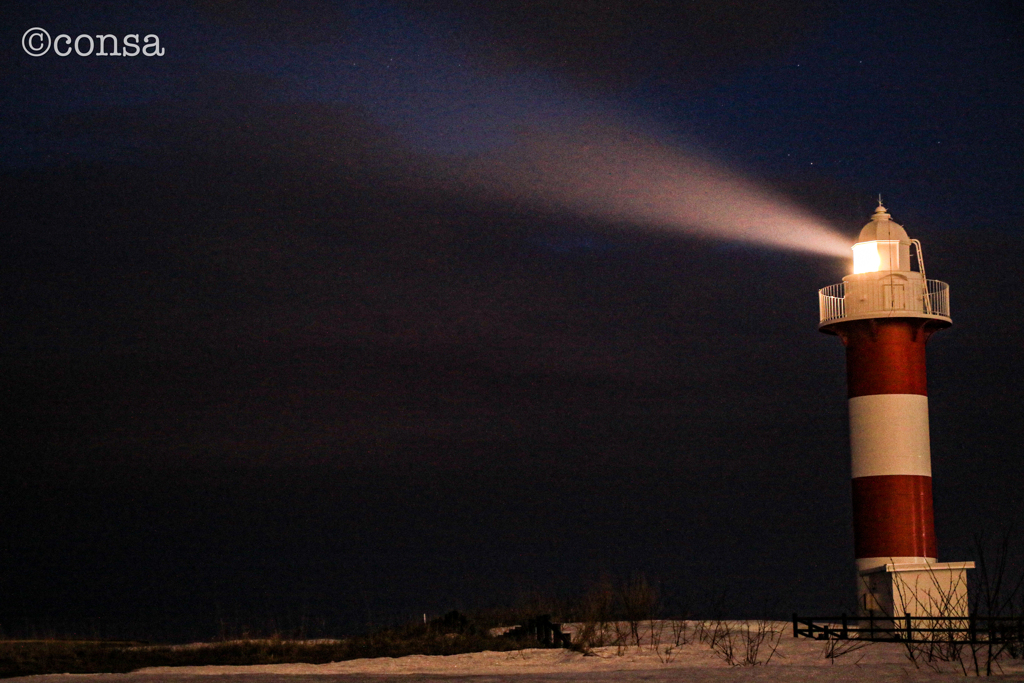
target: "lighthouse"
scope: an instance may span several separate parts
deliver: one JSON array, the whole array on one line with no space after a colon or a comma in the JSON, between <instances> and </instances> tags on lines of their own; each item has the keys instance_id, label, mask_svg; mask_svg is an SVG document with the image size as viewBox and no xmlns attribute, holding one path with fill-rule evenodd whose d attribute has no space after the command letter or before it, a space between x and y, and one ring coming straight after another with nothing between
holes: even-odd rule
<instances>
[{"instance_id":1,"label":"lighthouse","mask_svg":"<svg viewBox=\"0 0 1024 683\"><path fill-rule=\"evenodd\" d=\"M943 282L926 279L921 243L911 238L880 204L852 247L853 272L838 283L819 290L819 331L839 337L846 349L854 531L858 608L863 616L967 616L966 572L974 563L939 563L934 523L925 345L936 332L950 326L949 287Z\"/></svg>"}]
</instances>

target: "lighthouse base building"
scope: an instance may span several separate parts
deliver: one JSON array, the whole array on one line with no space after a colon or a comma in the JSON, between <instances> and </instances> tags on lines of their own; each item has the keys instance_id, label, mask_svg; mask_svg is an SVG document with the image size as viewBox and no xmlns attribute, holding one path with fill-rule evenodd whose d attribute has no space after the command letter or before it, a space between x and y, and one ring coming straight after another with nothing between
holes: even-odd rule
<instances>
[{"instance_id":1,"label":"lighthouse base building","mask_svg":"<svg viewBox=\"0 0 1024 683\"><path fill-rule=\"evenodd\" d=\"M876 618L910 616L945 617L961 618L969 616L966 569L974 569L974 562L945 563L931 562L915 563L900 564L889 563L858 571L858 609L861 616Z\"/></svg>"},{"instance_id":2,"label":"lighthouse base building","mask_svg":"<svg viewBox=\"0 0 1024 683\"><path fill-rule=\"evenodd\" d=\"M820 317L819 330L839 337L846 348L858 609L865 617L940 616L962 617L968 614L966 572L974 563L939 563L934 524L925 344L934 333L952 324L949 312L948 284L926 279L920 243L911 239L880 204L853 247L853 274L819 292ZM912 268L911 256L916 256L917 271Z\"/></svg>"}]
</instances>

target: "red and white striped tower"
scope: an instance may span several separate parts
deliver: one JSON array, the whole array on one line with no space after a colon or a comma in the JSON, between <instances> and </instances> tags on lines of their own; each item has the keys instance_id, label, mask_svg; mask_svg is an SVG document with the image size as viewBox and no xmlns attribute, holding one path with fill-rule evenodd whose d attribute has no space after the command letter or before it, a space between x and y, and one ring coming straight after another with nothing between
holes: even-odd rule
<instances>
[{"instance_id":1,"label":"red and white striped tower","mask_svg":"<svg viewBox=\"0 0 1024 683\"><path fill-rule=\"evenodd\" d=\"M892 581L889 577L888 599L879 594L879 581L864 579L878 573L885 577L913 567L938 568L933 510L925 345L934 332L951 325L947 284L925 278L920 242L911 239L880 204L853 247L853 274L846 276L843 282L820 290L820 331L838 336L846 347L852 465L855 556L858 573L858 604L865 613L893 610ZM912 247L918 270L911 269Z\"/></svg>"}]
</instances>

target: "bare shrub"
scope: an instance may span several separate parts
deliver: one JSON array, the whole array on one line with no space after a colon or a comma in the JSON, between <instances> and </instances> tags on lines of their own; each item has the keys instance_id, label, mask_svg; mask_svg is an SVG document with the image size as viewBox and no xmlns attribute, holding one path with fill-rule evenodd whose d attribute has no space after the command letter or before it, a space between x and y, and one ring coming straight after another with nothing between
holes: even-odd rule
<instances>
[{"instance_id":1,"label":"bare shrub","mask_svg":"<svg viewBox=\"0 0 1024 683\"><path fill-rule=\"evenodd\" d=\"M834 664L836 659L852 653L864 648L872 644L871 640L847 639L840 638L830 631L826 636L823 652L824 657Z\"/></svg>"},{"instance_id":2,"label":"bare shrub","mask_svg":"<svg viewBox=\"0 0 1024 683\"><path fill-rule=\"evenodd\" d=\"M617 655L622 655L632 646L642 651L646 645L659 650L664 637L664 624L656 619L660 606L658 591L643 574L635 574L627 580L614 581L606 576L591 585L579 600L575 615L581 623L573 648L586 654L592 654L595 647L615 646Z\"/></svg>"},{"instance_id":3,"label":"bare shrub","mask_svg":"<svg viewBox=\"0 0 1024 683\"><path fill-rule=\"evenodd\" d=\"M599 629L597 623L586 621L581 623L575 639L571 643L570 648L581 653L586 656L590 656L594 655L593 648L604 646L604 636L603 629Z\"/></svg>"},{"instance_id":4,"label":"bare shrub","mask_svg":"<svg viewBox=\"0 0 1024 683\"><path fill-rule=\"evenodd\" d=\"M768 665L777 652L782 636L782 630L776 631L767 619L758 619L752 628L750 622L745 622L743 635L744 641L744 655L743 666Z\"/></svg>"},{"instance_id":5,"label":"bare shrub","mask_svg":"<svg viewBox=\"0 0 1024 683\"><path fill-rule=\"evenodd\" d=\"M663 664L674 659L674 647L670 642L662 649L662 643L665 632L666 624L666 620L654 619L649 619L647 623L648 641L650 647L658 657Z\"/></svg>"},{"instance_id":6,"label":"bare shrub","mask_svg":"<svg viewBox=\"0 0 1024 683\"><path fill-rule=\"evenodd\" d=\"M683 619L671 619L669 623L672 635L672 640L675 647L679 647L683 645L688 645L693 642L695 630L691 631L688 627L687 621Z\"/></svg>"},{"instance_id":7,"label":"bare shrub","mask_svg":"<svg viewBox=\"0 0 1024 683\"><path fill-rule=\"evenodd\" d=\"M987 617L1002 618L1016 618L1018 627L1002 634L1001 643L994 643L990 638L984 643L970 642L969 647L969 660L963 671L969 670L976 676L991 676L996 668L1001 672L999 661L1003 657L1019 658L1024 657L1024 634L1020 626L1024 619L1024 569L1020 566L1021 542L1018 531L1012 526L1003 530L999 537L994 543L994 549L989 553L990 542L984 532L975 536L974 543L976 558L976 580L972 586L975 597L974 610L983 612ZM1018 562L1015 570L1010 569L1014 560Z\"/></svg>"},{"instance_id":8,"label":"bare shrub","mask_svg":"<svg viewBox=\"0 0 1024 683\"><path fill-rule=\"evenodd\" d=\"M622 656L628 647L631 633L628 623L621 621L616 621L612 624L614 632L614 639L612 644L616 647L616 656Z\"/></svg>"},{"instance_id":9,"label":"bare shrub","mask_svg":"<svg viewBox=\"0 0 1024 683\"><path fill-rule=\"evenodd\" d=\"M630 639L638 649L642 649L642 641L640 631L641 621L650 620L656 616L658 605L658 594L656 588L651 585L643 574L635 574L619 586L619 596L625 620L628 622Z\"/></svg>"},{"instance_id":10,"label":"bare shrub","mask_svg":"<svg viewBox=\"0 0 1024 683\"><path fill-rule=\"evenodd\" d=\"M729 622L724 620L702 621L697 624L697 638L705 644L720 658L731 666L755 666L768 665L775 655L781 642L782 631L774 629L772 623L765 618L753 621Z\"/></svg>"},{"instance_id":11,"label":"bare shrub","mask_svg":"<svg viewBox=\"0 0 1024 683\"><path fill-rule=\"evenodd\" d=\"M616 591L612 580L605 576L592 584L582 596L579 601L577 616L581 626L572 647L586 655L593 655L593 648L608 645L608 631L615 614Z\"/></svg>"},{"instance_id":12,"label":"bare shrub","mask_svg":"<svg viewBox=\"0 0 1024 683\"><path fill-rule=\"evenodd\" d=\"M707 643L713 652L731 666L735 666L737 663L735 659L735 648L733 640L733 633L728 623L722 620L717 620L711 624L711 628L704 629L707 639Z\"/></svg>"},{"instance_id":13,"label":"bare shrub","mask_svg":"<svg viewBox=\"0 0 1024 683\"><path fill-rule=\"evenodd\" d=\"M646 621L647 631L647 642L649 646L657 654L660 650L662 638L665 626L663 621L650 618Z\"/></svg>"}]
</instances>

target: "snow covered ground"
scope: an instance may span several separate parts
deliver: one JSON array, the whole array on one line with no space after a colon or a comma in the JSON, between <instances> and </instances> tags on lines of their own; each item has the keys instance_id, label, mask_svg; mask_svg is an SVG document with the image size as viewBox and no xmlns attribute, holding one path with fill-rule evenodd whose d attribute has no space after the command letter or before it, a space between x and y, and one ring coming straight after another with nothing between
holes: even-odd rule
<instances>
[{"instance_id":1,"label":"snow covered ground","mask_svg":"<svg viewBox=\"0 0 1024 683\"><path fill-rule=\"evenodd\" d=\"M423 656L355 660L318 665L292 664L253 666L213 666L145 669L129 674L77 675L53 675L16 679L41 683L154 683L164 681L179 683L213 683L217 678L228 683L305 683L398 681L404 683L448 681L503 682L514 683L588 681L624 681L629 683L747 681L820 681L825 683L964 680L951 664L943 664L944 672L936 672L922 662L918 668L909 660L901 644L875 643L832 659L826 658L826 642L792 638L791 626L784 622L771 622L777 648L767 665L733 666L724 661L722 653L695 639L691 643L676 645L674 634L665 626L654 640L647 632L640 648L607 646L594 649L591 655L556 649L534 649L508 653L487 652L443 657ZM1024 681L1024 660L1002 661L1002 671L995 680ZM736 659L745 659L744 624L731 621ZM764 662L771 647L762 643L757 659Z\"/></svg>"}]
</instances>

